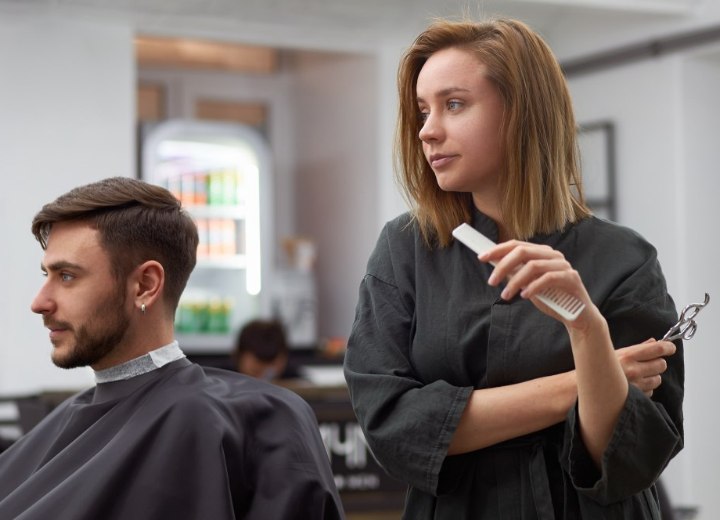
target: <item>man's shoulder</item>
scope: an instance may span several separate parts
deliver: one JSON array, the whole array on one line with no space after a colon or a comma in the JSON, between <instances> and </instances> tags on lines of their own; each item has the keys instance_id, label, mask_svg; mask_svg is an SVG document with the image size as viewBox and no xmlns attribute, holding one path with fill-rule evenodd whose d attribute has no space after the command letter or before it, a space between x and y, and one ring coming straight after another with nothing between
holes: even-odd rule
<instances>
[{"instance_id":1,"label":"man's shoulder","mask_svg":"<svg viewBox=\"0 0 720 520\"><path fill-rule=\"evenodd\" d=\"M179 372L173 380L168 383L169 388L178 387L173 389L172 407L182 409L197 415L213 414L249 416L254 414L271 413L278 414L290 411L294 414L307 414L312 412L307 402L291 390L233 371L194 364L191 371L187 373Z\"/></svg>"}]
</instances>

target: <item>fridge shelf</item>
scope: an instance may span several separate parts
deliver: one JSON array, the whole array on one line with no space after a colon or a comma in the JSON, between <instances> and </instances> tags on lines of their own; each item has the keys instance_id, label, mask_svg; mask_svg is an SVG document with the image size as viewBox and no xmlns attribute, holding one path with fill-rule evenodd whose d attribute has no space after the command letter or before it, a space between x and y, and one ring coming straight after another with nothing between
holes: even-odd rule
<instances>
[{"instance_id":1,"label":"fridge shelf","mask_svg":"<svg viewBox=\"0 0 720 520\"><path fill-rule=\"evenodd\" d=\"M227 353L233 348L234 337L231 333L224 334L176 333L176 338L184 352L191 353Z\"/></svg>"},{"instance_id":2,"label":"fridge shelf","mask_svg":"<svg viewBox=\"0 0 720 520\"><path fill-rule=\"evenodd\" d=\"M228 255L230 256L206 257L197 259L196 268L203 269L247 269L247 259L245 255Z\"/></svg>"}]
</instances>

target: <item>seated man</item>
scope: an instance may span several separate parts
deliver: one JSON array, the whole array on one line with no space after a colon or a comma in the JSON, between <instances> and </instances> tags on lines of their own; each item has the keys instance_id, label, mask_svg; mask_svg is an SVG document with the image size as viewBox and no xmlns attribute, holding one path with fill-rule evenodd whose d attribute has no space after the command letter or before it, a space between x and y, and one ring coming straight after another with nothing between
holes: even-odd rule
<instances>
[{"instance_id":1,"label":"seated man","mask_svg":"<svg viewBox=\"0 0 720 520\"><path fill-rule=\"evenodd\" d=\"M233 365L239 372L261 379L272 381L283 377L288 361L288 347L285 332L281 323L277 321L269 321L257 319L245 324L239 332L232 357Z\"/></svg>"},{"instance_id":2,"label":"seated man","mask_svg":"<svg viewBox=\"0 0 720 520\"><path fill-rule=\"evenodd\" d=\"M203 368L187 360L174 338L173 322L178 300L195 265L198 240L196 226L169 191L131 178L113 178L76 188L43 207L33 220L32 231L45 251L41 267L46 279L31 306L49 330L53 363L62 368L89 366L95 371L96 386L67 400L0 456L0 518L35 520L122 520L343 519L342 508L313 411L301 398L289 391L231 371Z\"/></svg>"}]
</instances>

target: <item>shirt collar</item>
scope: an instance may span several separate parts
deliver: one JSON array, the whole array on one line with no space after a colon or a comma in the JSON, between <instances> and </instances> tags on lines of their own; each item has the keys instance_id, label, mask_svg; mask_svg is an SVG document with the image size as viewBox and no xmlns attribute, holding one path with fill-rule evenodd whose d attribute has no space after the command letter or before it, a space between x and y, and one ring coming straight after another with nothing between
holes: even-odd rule
<instances>
[{"instance_id":1,"label":"shirt collar","mask_svg":"<svg viewBox=\"0 0 720 520\"><path fill-rule=\"evenodd\" d=\"M185 355L179 347L177 339L169 344L151 351L146 354L112 367L94 372L95 378L97 384L129 379L133 377L153 371L171 362L185 357Z\"/></svg>"}]
</instances>

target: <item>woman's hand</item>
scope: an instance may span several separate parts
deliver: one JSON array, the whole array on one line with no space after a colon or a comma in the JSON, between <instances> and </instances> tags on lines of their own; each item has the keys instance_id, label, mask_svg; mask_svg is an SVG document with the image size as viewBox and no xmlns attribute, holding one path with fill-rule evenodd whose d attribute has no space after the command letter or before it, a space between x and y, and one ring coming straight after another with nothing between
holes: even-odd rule
<instances>
[{"instance_id":1,"label":"woman's hand","mask_svg":"<svg viewBox=\"0 0 720 520\"><path fill-rule=\"evenodd\" d=\"M646 396L650 397L655 389L659 387L662 382L662 375L667 368L667 361L663 358L673 355L677 349L673 342L665 341L657 341L653 339L649 339L643 343L622 348L616 350L616 355L629 382L644 392Z\"/></svg>"},{"instance_id":2,"label":"woman's hand","mask_svg":"<svg viewBox=\"0 0 720 520\"><path fill-rule=\"evenodd\" d=\"M567 327L583 330L604 320L592 303L578 272L571 266L562 253L548 246L513 240L501 243L478 258L482 261L495 263L495 268L488 281L489 285L496 286L506 279L506 285L500 296L508 301L518 294L523 298L530 299L536 307L545 313L563 322ZM562 291L577 298L585 304L586 308L575 321L567 321L535 297L550 288Z\"/></svg>"},{"instance_id":3,"label":"woman's hand","mask_svg":"<svg viewBox=\"0 0 720 520\"><path fill-rule=\"evenodd\" d=\"M578 272L571 266L562 253L547 246L512 240L500 244L478 258L482 261L495 262L495 268L488 281L490 285L497 285L506 279L506 285L500 296L508 300L519 294L522 298L530 299L538 309L563 323L568 332L576 370L578 409L580 435L593 461L600 469L602 459L626 400L630 384L642 385L644 392L649 392L657 387L661 362L652 361L658 354L650 355L651 363L640 368L646 354L632 350L623 353L624 366L613 346L607 322L590 298ZM559 290L580 300L586 306L575 320L567 320L542 303L537 297L550 289ZM626 375L628 370L633 381Z\"/></svg>"}]
</instances>

